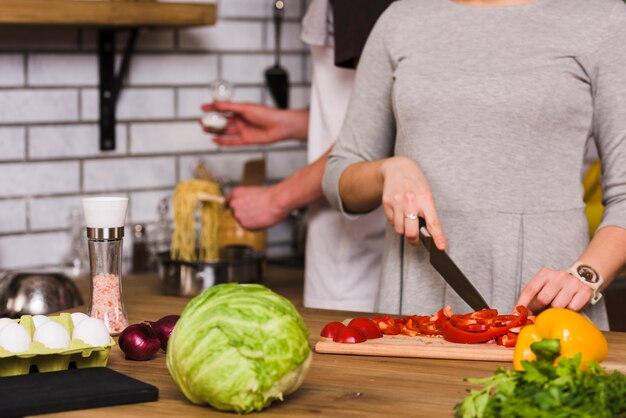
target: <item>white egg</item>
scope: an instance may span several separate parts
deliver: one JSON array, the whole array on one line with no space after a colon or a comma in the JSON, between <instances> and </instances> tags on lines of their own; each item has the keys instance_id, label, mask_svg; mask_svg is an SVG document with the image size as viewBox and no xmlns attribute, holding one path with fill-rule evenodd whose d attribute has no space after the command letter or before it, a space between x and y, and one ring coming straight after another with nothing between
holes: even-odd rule
<instances>
[{"instance_id":1,"label":"white egg","mask_svg":"<svg viewBox=\"0 0 626 418\"><path fill-rule=\"evenodd\" d=\"M31 343L31 339L29 334L24 327L15 322L7 325L0 331L0 346L14 353L19 353L29 350Z\"/></svg>"},{"instance_id":2,"label":"white egg","mask_svg":"<svg viewBox=\"0 0 626 418\"><path fill-rule=\"evenodd\" d=\"M82 321L74 328L72 336L73 339L79 339L89 345L96 346L102 346L107 345L110 341L109 331L103 321L99 319L90 317Z\"/></svg>"},{"instance_id":3,"label":"white egg","mask_svg":"<svg viewBox=\"0 0 626 418\"><path fill-rule=\"evenodd\" d=\"M9 318L0 318L0 330L4 329L3 328L11 323L14 323L15 321Z\"/></svg>"},{"instance_id":4,"label":"white egg","mask_svg":"<svg viewBox=\"0 0 626 418\"><path fill-rule=\"evenodd\" d=\"M43 324L52 321L47 316L43 315L34 315L32 318L33 321L35 326L35 329L39 328Z\"/></svg>"},{"instance_id":5,"label":"white egg","mask_svg":"<svg viewBox=\"0 0 626 418\"><path fill-rule=\"evenodd\" d=\"M68 331L63 326L58 323L53 321L44 323L37 328L33 336L33 340L41 343L48 348L54 349L70 347L70 336Z\"/></svg>"},{"instance_id":6,"label":"white egg","mask_svg":"<svg viewBox=\"0 0 626 418\"><path fill-rule=\"evenodd\" d=\"M74 312L70 314L72 315L71 316L74 327L75 327L81 322L85 319L89 318L89 316L84 313L80 312Z\"/></svg>"}]
</instances>

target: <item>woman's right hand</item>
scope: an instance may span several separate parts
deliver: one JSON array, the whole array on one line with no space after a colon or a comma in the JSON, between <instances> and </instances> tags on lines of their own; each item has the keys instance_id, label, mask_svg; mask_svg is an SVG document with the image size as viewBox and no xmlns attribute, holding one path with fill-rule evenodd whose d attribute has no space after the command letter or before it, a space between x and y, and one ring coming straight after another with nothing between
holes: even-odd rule
<instances>
[{"instance_id":1,"label":"woman's right hand","mask_svg":"<svg viewBox=\"0 0 626 418\"><path fill-rule=\"evenodd\" d=\"M397 156L385 159L381 166L381 171L383 178L383 186L382 203L387 220L394 228L397 233L405 236L410 245L417 245L419 241L419 220L409 215L417 215L425 220L426 226L438 249L442 250L446 249L446 241L436 209L432 192L425 176L418 164L412 159L401 156Z\"/></svg>"}]
</instances>

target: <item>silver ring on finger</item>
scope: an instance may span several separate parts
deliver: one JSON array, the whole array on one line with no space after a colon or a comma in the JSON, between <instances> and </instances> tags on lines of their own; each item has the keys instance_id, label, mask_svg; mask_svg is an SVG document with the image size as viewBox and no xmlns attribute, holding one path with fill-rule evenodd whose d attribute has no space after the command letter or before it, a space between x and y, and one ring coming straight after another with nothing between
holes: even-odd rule
<instances>
[{"instance_id":1,"label":"silver ring on finger","mask_svg":"<svg viewBox=\"0 0 626 418\"><path fill-rule=\"evenodd\" d=\"M404 218L410 220L417 220L418 217L417 214L413 213L409 213L404 215Z\"/></svg>"}]
</instances>

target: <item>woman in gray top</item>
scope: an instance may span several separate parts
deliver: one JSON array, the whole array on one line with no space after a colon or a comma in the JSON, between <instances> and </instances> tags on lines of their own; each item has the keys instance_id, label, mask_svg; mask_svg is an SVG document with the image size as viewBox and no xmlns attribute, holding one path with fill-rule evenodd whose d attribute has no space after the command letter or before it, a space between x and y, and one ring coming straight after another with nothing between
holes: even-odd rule
<instances>
[{"instance_id":1,"label":"woman in gray top","mask_svg":"<svg viewBox=\"0 0 626 418\"><path fill-rule=\"evenodd\" d=\"M604 289L626 262L626 6L619 0L404 0L394 3L378 21L364 50L346 120L325 172L324 192L333 205L349 214L366 213L382 203L389 221L377 311L402 314L430 314L449 304L457 313L471 310L429 264L427 250L417 245L417 215L424 217L439 249L445 248L491 306L507 312L522 303L535 312L549 306L583 310L601 329L609 328L603 300L591 306L594 290L566 270L578 262L592 267L604 280ZM589 243L581 180L583 157L588 141L595 141L603 165L604 219L593 240Z\"/></svg>"}]
</instances>

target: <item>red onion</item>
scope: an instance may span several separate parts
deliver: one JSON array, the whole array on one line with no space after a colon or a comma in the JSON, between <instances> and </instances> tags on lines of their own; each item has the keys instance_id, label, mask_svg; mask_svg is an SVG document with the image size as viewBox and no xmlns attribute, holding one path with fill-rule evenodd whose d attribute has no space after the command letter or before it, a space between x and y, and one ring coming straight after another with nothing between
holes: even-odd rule
<instances>
[{"instance_id":1,"label":"red onion","mask_svg":"<svg viewBox=\"0 0 626 418\"><path fill-rule=\"evenodd\" d=\"M121 334L119 338L119 343L121 350L126 354L126 359L143 361L153 359L160 348L160 339L149 325L141 323L143 324L134 324L127 327Z\"/></svg>"},{"instance_id":2,"label":"red onion","mask_svg":"<svg viewBox=\"0 0 626 418\"><path fill-rule=\"evenodd\" d=\"M169 338L177 322L180 317L179 315L169 315L162 318L155 322L148 321L148 322L160 340L161 344L161 348L166 351Z\"/></svg>"}]
</instances>

